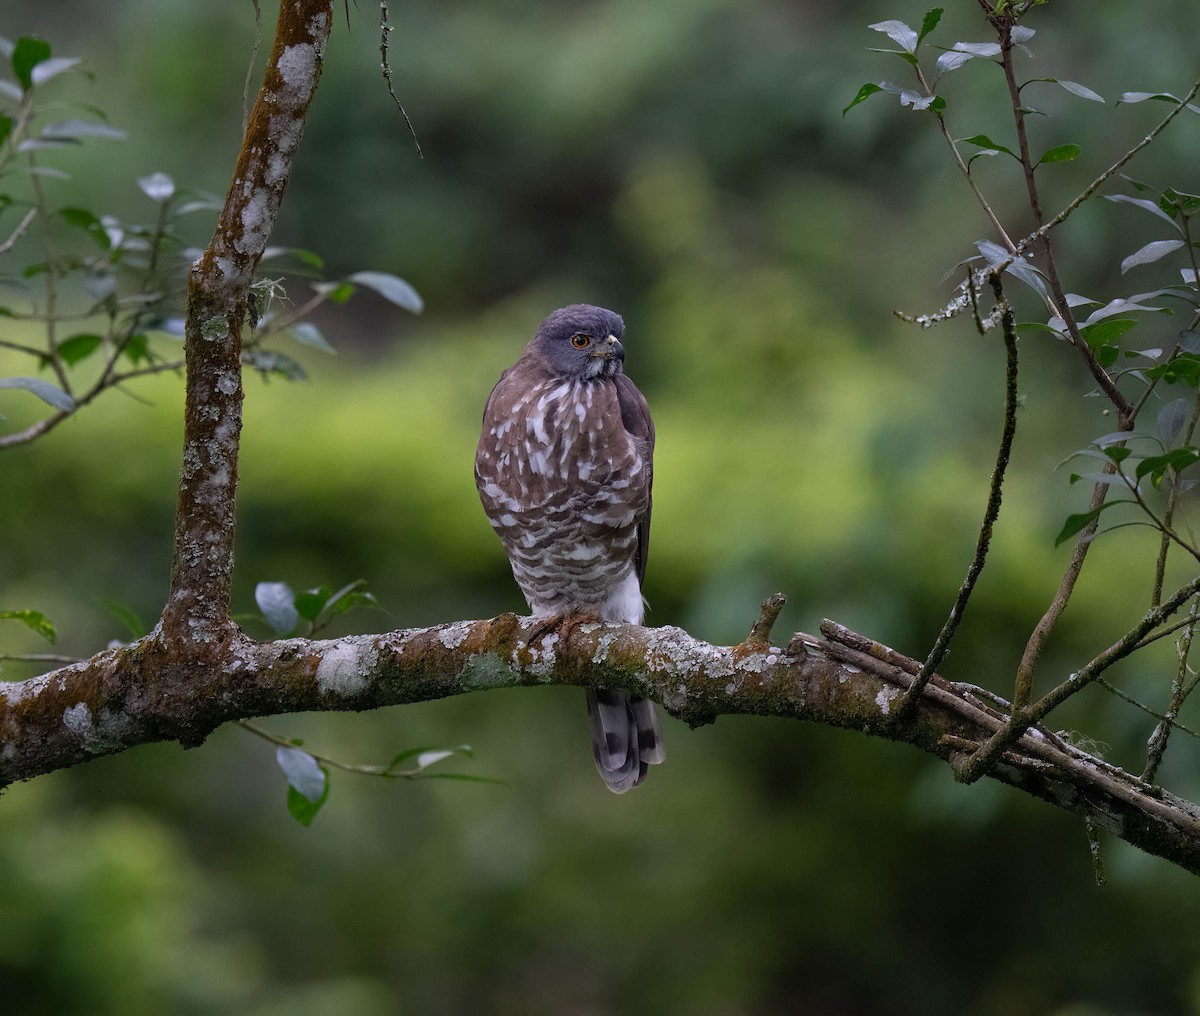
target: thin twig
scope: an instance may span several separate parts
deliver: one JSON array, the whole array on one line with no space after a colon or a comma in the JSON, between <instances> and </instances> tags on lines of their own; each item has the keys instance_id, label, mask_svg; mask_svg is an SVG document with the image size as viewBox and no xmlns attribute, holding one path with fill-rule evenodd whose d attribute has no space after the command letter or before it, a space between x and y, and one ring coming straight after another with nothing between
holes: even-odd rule
<instances>
[{"instance_id":1,"label":"thin twig","mask_svg":"<svg viewBox=\"0 0 1200 1016\"><path fill-rule=\"evenodd\" d=\"M38 213L38 207L31 207L6 240L0 244L0 254L5 254L10 250L27 230Z\"/></svg>"},{"instance_id":2,"label":"thin twig","mask_svg":"<svg viewBox=\"0 0 1200 1016\"><path fill-rule=\"evenodd\" d=\"M1152 783L1162 762L1175 719L1189 693L1195 686L1195 681L1189 682L1188 659L1192 645L1199 604L1193 601L1188 624L1178 643L1178 667L1172 683L1171 699L1166 712L1159 720L1147 743L1147 761L1141 778Z\"/></svg>"},{"instance_id":3,"label":"thin twig","mask_svg":"<svg viewBox=\"0 0 1200 1016\"><path fill-rule=\"evenodd\" d=\"M943 661L964 614L973 590L985 564L994 525L1001 507L1003 481L1010 458L1016 429L1018 397L1018 349L1014 314L1005 297L1001 279L993 275L992 284L997 305L1000 309L1006 354L1006 376L1002 435L990 483L986 507L973 558L958 592L954 605L916 679L893 710L894 723L903 723L911 716L927 683ZM983 328L976 312L977 324L982 334Z\"/></svg>"},{"instance_id":4,"label":"thin twig","mask_svg":"<svg viewBox=\"0 0 1200 1016\"><path fill-rule=\"evenodd\" d=\"M402 116L413 140L419 158L423 158L423 153L412 123L403 105L394 90L389 59L389 36L394 27L388 24L388 9L387 0L380 0L380 22L381 36L380 41L381 69L389 94Z\"/></svg>"}]
</instances>

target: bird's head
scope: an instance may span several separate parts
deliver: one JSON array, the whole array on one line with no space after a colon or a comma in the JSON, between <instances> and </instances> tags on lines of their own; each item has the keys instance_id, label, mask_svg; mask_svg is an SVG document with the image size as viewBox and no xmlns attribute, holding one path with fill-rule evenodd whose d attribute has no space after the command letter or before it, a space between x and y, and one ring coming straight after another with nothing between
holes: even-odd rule
<instances>
[{"instance_id":1,"label":"bird's head","mask_svg":"<svg viewBox=\"0 0 1200 1016\"><path fill-rule=\"evenodd\" d=\"M527 348L527 353L540 361L556 376L572 380L611 378L622 371L624 352L620 341L624 328L623 318L611 311L587 304L575 304L557 310L544 320Z\"/></svg>"}]
</instances>

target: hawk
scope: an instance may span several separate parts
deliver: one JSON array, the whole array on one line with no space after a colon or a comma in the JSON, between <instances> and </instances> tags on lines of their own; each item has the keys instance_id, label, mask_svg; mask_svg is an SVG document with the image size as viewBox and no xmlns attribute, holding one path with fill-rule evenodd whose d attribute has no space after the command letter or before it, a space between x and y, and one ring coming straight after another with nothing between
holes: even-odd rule
<instances>
[{"instance_id":1,"label":"hawk","mask_svg":"<svg viewBox=\"0 0 1200 1016\"><path fill-rule=\"evenodd\" d=\"M535 618L571 620L582 615L606 621L642 624L645 611L641 588L646 567L649 536L654 428L644 396L623 372L623 320L616 312L578 303L556 311L544 320L516 363L504 371L486 402L475 462L476 483L485 512L505 548L515 578ZM621 690L588 688L587 698L596 767L610 790L621 794L644 780L648 766L665 760L660 722L653 702Z\"/></svg>"}]
</instances>

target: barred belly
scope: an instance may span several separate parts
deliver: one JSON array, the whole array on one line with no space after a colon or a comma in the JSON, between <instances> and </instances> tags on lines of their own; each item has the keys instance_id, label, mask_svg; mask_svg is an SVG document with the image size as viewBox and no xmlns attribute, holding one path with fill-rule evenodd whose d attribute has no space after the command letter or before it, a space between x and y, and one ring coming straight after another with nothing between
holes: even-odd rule
<instances>
[{"instance_id":1,"label":"barred belly","mask_svg":"<svg viewBox=\"0 0 1200 1016\"><path fill-rule=\"evenodd\" d=\"M489 520L505 546L516 579L533 613L542 615L574 612L593 613L610 620L640 622L642 613L638 578L634 575L638 517L649 505L649 475L638 449L622 424L614 386L609 381L547 383L510 396L499 388L492 398L511 399L504 421L481 438L477 469L480 492Z\"/></svg>"}]
</instances>

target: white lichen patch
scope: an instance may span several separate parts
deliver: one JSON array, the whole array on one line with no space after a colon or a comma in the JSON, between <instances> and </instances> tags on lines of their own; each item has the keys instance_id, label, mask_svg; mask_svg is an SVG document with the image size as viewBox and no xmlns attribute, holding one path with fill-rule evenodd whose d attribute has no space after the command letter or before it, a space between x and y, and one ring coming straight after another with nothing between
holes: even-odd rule
<instances>
[{"instance_id":1,"label":"white lichen patch","mask_svg":"<svg viewBox=\"0 0 1200 1016\"><path fill-rule=\"evenodd\" d=\"M693 641L682 629L672 626L665 626L654 630L647 640L647 661L653 669L676 675L687 675L693 673L698 665L689 649Z\"/></svg>"},{"instance_id":2,"label":"white lichen patch","mask_svg":"<svg viewBox=\"0 0 1200 1016\"><path fill-rule=\"evenodd\" d=\"M511 672L498 655L493 653L486 654L471 654L462 670L461 675L464 686L479 689L505 686L511 683L510 676Z\"/></svg>"},{"instance_id":3,"label":"white lichen patch","mask_svg":"<svg viewBox=\"0 0 1200 1016\"><path fill-rule=\"evenodd\" d=\"M296 105L305 102L315 87L318 58L314 47L307 43L299 43L285 48L276 64L289 100Z\"/></svg>"},{"instance_id":4,"label":"white lichen patch","mask_svg":"<svg viewBox=\"0 0 1200 1016\"><path fill-rule=\"evenodd\" d=\"M667 709L676 711L680 710L685 706L688 696L687 684L681 683L672 688L666 688L663 692L662 703Z\"/></svg>"},{"instance_id":5,"label":"white lichen patch","mask_svg":"<svg viewBox=\"0 0 1200 1016\"><path fill-rule=\"evenodd\" d=\"M234 246L244 254L261 251L265 247L272 223L274 208L272 191L267 188L256 188L247 197L241 212L242 235L234 238Z\"/></svg>"},{"instance_id":6,"label":"white lichen patch","mask_svg":"<svg viewBox=\"0 0 1200 1016\"><path fill-rule=\"evenodd\" d=\"M882 715L889 715L890 711L891 703L902 694L900 688L890 685L884 685L876 695L875 701Z\"/></svg>"},{"instance_id":7,"label":"white lichen patch","mask_svg":"<svg viewBox=\"0 0 1200 1016\"><path fill-rule=\"evenodd\" d=\"M756 673L761 673L767 664L768 654L760 652L755 652L745 655L740 662L740 669ZM773 656L770 662L774 662Z\"/></svg>"},{"instance_id":8,"label":"white lichen patch","mask_svg":"<svg viewBox=\"0 0 1200 1016\"><path fill-rule=\"evenodd\" d=\"M558 633L550 633L538 641L537 645L528 645L530 660L527 670L536 676L547 677L552 673L556 660L555 646L559 643L560 639Z\"/></svg>"},{"instance_id":9,"label":"white lichen patch","mask_svg":"<svg viewBox=\"0 0 1200 1016\"><path fill-rule=\"evenodd\" d=\"M459 648L471 633L474 623L467 621L453 623L442 628L438 633L438 638L447 649L454 650Z\"/></svg>"},{"instance_id":10,"label":"white lichen patch","mask_svg":"<svg viewBox=\"0 0 1200 1016\"><path fill-rule=\"evenodd\" d=\"M368 643L355 639L342 639L332 644L324 653L318 665L316 676L318 687L321 692L347 696L360 692L368 683L368 676L376 667L378 656L376 649Z\"/></svg>"},{"instance_id":11,"label":"white lichen patch","mask_svg":"<svg viewBox=\"0 0 1200 1016\"><path fill-rule=\"evenodd\" d=\"M593 655L591 662L598 664L605 662L607 659L609 650L618 637L612 632L606 632L599 637L596 650Z\"/></svg>"},{"instance_id":12,"label":"white lichen patch","mask_svg":"<svg viewBox=\"0 0 1200 1016\"><path fill-rule=\"evenodd\" d=\"M86 743L91 739L94 731L94 725L91 712L86 703L80 702L64 710L63 717L64 726Z\"/></svg>"},{"instance_id":13,"label":"white lichen patch","mask_svg":"<svg viewBox=\"0 0 1200 1016\"><path fill-rule=\"evenodd\" d=\"M26 698L35 698L50 684L49 675L41 675L18 682L0 682L0 698L6 699L9 705L15 705ZM64 685L64 680L61 676L57 679L60 687Z\"/></svg>"}]
</instances>

